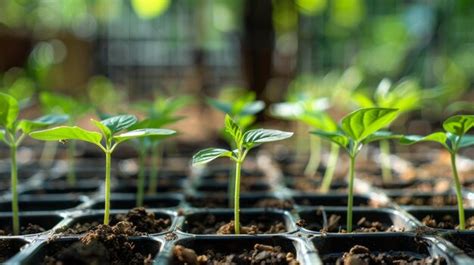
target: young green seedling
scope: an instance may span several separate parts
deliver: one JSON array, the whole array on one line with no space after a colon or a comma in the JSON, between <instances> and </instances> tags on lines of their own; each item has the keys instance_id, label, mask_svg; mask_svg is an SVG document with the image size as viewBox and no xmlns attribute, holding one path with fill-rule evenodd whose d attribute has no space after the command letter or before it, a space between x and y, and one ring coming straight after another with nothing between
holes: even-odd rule
<instances>
[{"instance_id":1,"label":"young green seedling","mask_svg":"<svg viewBox=\"0 0 474 265\"><path fill-rule=\"evenodd\" d=\"M256 118L256 114L263 110L265 107L265 102L256 99L255 93L250 92L246 92L246 93L236 98L232 101L222 101L211 98L207 98L208 104L220 111L230 116L241 129L245 130L249 127L255 122ZM232 195L234 192L234 188L235 176L231 174L231 178L229 181L228 191L229 197L229 207L232 207L234 203ZM225 140L231 143L231 148L234 149L238 147L233 145L233 139L229 138L229 134L224 133L223 136Z\"/></svg>"},{"instance_id":2,"label":"young green seedling","mask_svg":"<svg viewBox=\"0 0 474 265\"><path fill-rule=\"evenodd\" d=\"M355 162L357 155L363 146L364 145L371 142L385 139L398 138L400 137L386 132L377 132L381 129L386 127L398 116L398 109L380 108L366 108L357 110L347 115L341 121L341 130L337 132L315 131L311 133L327 139L343 148L348 154L350 158L350 164L348 180L348 193L347 216L347 232L352 232L352 218L353 196L353 189L355 170Z\"/></svg>"},{"instance_id":3,"label":"young green seedling","mask_svg":"<svg viewBox=\"0 0 474 265\"><path fill-rule=\"evenodd\" d=\"M50 113L60 113L70 115L69 124L74 125L80 118L91 110L91 106L72 97L49 92L42 92L40 95L40 101L43 107ZM70 186L74 186L76 183L75 156L76 150L76 145L75 141L70 141L67 151L68 170L67 177L67 181ZM54 157L56 148L57 142L47 142L45 146L43 154L41 158L42 161L53 161L49 157Z\"/></svg>"},{"instance_id":4,"label":"young green seedling","mask_svg":"<svg viewBox=\"0 0 474 265\"><path fill-rule=\"evenodd\" d=\"M307 125L312 129L335 132L337 129L337 123L324 111L328 106L328 101L325 97L314 101L287 102L274 104L271 109L272 114L275 116L286 119L299 121ZM321 145L319 137L312 136L310 139L310 158L304 172L306 176L314 176L319 165L320 161ZM331 146L331 152L321 188L321 192L327 192L331 184L339 154L339 146L333 143Z\"/></svg>"},{"instance_id":5,"label":"young green seedling","mask_svg":"<svg viewBox=\"0 0 474 265\"><path fill-rule=\"evenodd\" d=\"M86 130L76 126L61 126L30 133L30 137L40 140L48 141L79 140L94 144L100 148L105 154L105 200L104 225L109 223L110 204L111 170L111 155L118 145L128 140L144 137L166 137L175 133L174 131L166 129L151 129L147 128L125 131L137 123L137 118L132 115L117 115L101 121L91 120L94 125L99 129L101 133L94 131Z\"/></svg>"},{"instance_id":6,"label":"young green seedling","mask_svg":"<svg viewBox=\"0 0 474 265\"><path fill-rule=\"evenodd\" d=\"M64 115L46 115L34 120L28 120L24 119L18 120L19 110L18 100L4 93L0 93L0 129L0 140L7 144L10 150L11 168L11 187L13 223L13 234L18 235L20 232L19 215L18 194L17 189L18 179L17 156L17 150L23 140L31 131L44 128L54 124L63 123L69 118Z\"/></svg>"},{"instance_id":7,"label":"young green seedling","mask_svg":"<svg viewBox=\"0 0 474 265\"><path fill-rule=\"evenodd\" d=\"M263 143L278 141L291 137L294 133L276 130L264 129L255 129L243 131L229 115L225 115L225 130L232 139L232 146L236 146L236 149L232 150L217 148L209 148L200 151L193 156L193 165L196 165L208 163L217 158L222 157L226 157L235 162L235 172L234 195L234 217L235 233L240 234L240 185L241 167L249 151Z\"/></svg>"},{"instance_id":8,"label":"young green seedling","mask_svg":"<svg viewBox=\"0 0 474 265\"><path fill-rule=\"evenodd\" d=\"M466 147L474 145L474 136L465 134L474 126L474 115L457 115L451 117L444 121L443 126L445 132L436 132L423 137L414 135L401 138L400 142L404 144L411 144L421 142L435 142L439 143L450 153L452 172L454 180L457 199L459 219L459 230L465 230L465 217L464 213L462 189L456 165L456 154L460 148Z\"/></svg>"},{"instance_id":9,"label":"young green seedling","mask_svg":"<svg viewBox=\"0 0 474 265\"><path fill-rule=\"evenodd\" d=\"M180 96L176 97L156 97L154 101L150 101L138 102L135 106L137 109L143 112L147 115L145 120L136 125L138 127L159 128L166 125L174 123L182 119L183 117L175 115L177 111L192 101L190 97L186 96ZM155 194L158 186L158 164L162 159L162 149L160 143L160 139L153 138L144 139L139 142L141 151L139 154L144 156L140 158L140 169L138 179L144 180L144 159L142 159L147 153L151 152L151 163L148 189L147 194Z\"/></svg>"},{"instance_id":10,"label":"young green seedling","mask_svg":"<svg viewBox=\"0 0 474 265\"><path fill-rule=\"evenodd\" d=\"M400 114L421 108L422 100L422 92L420 87L415 80L409 79L394 85L387 79L383 79L379 84L372 98L366 94L356 93L353 97L360 107L367 108L375 107L388 108L395 108L399 110ZM383 182L387 183L392 182L393 179L391 170L390 155L390 145L388 140L381 140L379 143L381 154L380 158L381 162Z\"/></svg>"}]
</instances>

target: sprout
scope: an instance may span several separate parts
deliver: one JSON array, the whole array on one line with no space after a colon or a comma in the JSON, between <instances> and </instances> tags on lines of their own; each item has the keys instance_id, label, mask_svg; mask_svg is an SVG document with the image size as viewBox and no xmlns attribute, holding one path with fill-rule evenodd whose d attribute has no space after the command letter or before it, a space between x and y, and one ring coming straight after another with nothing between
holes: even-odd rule
<instances>
[{"instance_id":1,"label":"sprout","mask_svg":"<svg viewBox=\"0 0 474 265\"><path fill-rule=\"evenodd\" d=\"M263 143L272 142L286 139L292 136L293 132L286 132L277 130L263 129L256 129L244 131L241 128L229 115L225 115L225 131L232 140L231 145L236 147L236 149L232 150L217 148L209 148L200 151L193 156L193 165L196 165L208 163L217 158L222 157L227 157L235 162L234 204L234 211L235 233L240 234L240 185L241 167L249 151Z\"/></svg>"},{"instance_id":2,"label":"sprout","mask_svg":"<svg viewBox=\"0 0 474 265\"><path fill-rule=\"evenodd\" d=\"M466 147L474 145L474 136L469 135L465 135L474 125L474 115L457 115L451 117L444 121L443 126L445 132L436 132L423 137L414 135L402 137L400 141L404 144L411 144L426 141L440 143L450 154L452 171L454 180L457 199L459 219L459 230L465 230L465 219L463 203L463 199L461 185L456 165L456 154L460 148Z\"/></svg>"},{"instance_id":3,"label":"sprout","mask_svg":"<svg viewBox=\"0 0 474 265\"><path fill-rule=\"evenodd\" d=\"M18 120L19 110L19 104L16 99L4 93L0 93L0 129L0 140L7 144L10 150L11 168L11 190L12 202L13 224L13 234L20 234L18 195L17 189L18 179L17 156L17 150L26 135L35 130L45 128L51 125L65 122L69 117L65 115L46 115L34 120L28 120L24 119Z\"/></svg>"},{"instance_id":4,"label":"sprout","mask_svg":"<svg viewBox=\"0 0 474 265\"><path fill-rule=\"evenodd\" d=\"M353 196L353 189L355 170L355 160L363 145L375 141L394 138L398 138L401 136L393 135L388 132L377 132L381 129L386 127L398 116L398 109L380 108L367 108L357 110L347 115L341 121L341 130L337 132L315 131L311 133L327 139L346 150L350 158L350 164L348 180L348 193L347 216L347 231L352 233L352 218Z\"/></svg>"},{"instance_id":5,"label":"sprout","mask_svg":"<svg viewBox=\"0 0 474 265\"><path fill-rule=\"evenodd\" d=\"M110 174L111 168L111 156L116 147L123 142L133 139L144 137L166 137L175 133L175 131L164 129L153 129L145 128L122 132L131 127L137 123L137 118L132 115L117 115L101 121L91 120L94 125L99 129L101 133L94 131L86 130L76 126L61 126L39 131L32 132L30 136L35 139L47 141L78 140L94 144L100 148L105 154L106 161L105 164L105 201L104 224L109 224L111 178Z\"/></svg>"}]
</instances>

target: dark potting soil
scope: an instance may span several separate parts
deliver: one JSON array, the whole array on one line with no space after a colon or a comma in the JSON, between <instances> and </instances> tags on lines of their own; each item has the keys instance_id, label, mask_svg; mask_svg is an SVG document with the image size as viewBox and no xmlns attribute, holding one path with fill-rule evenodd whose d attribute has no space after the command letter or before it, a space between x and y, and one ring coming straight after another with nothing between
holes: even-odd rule
<instances>
[{"instance_id":1,"label":"dark potting soil","mask_svg":"<svg viewBox=\"0 0 474 265\"><path fill-rule=\"evenodd\" d=\"M14 256L24 244L23 242L6 240L0 240L0 263L2 263Z\"/></svg>"},{"instance_id":2,"label":"dark potting soil","mask_svg":"<svg viewBox=\"0 0 474 265\"><path fill-rule=\"evenodd\" d=\"M235 224L233 220L228 222L224 221L217 221L215 215L209 214L204 217L197 220L187 221L187 225L188 227L187 232L194 234L235 234ZM241 224L240 231L241 234L267 234L282 233L286 232L286 228L284 223L280 221L274 220L268 217L264 216L260 216L255 218L249 222L245 222Z\"/></svg>"},{"instance_id":3,"label":"dark potting soil","mask_svg":"<svg viewBox=\"0 0 474 265\"><path fill-rule=\"evenodd\" d=\"M242 201L240 203L241 207L259 208L290 209L293 209L293 204L290 200L273 198L265 198L263 199L259 199L255 201L251 200L247 201L240 200ZM196 198L190 197L186 199L193 207L206 208L227 208L229 205L226 197L221 196L211 196L213 197Z\"/></svg>"},{"instance_id":4,"label":"dark potting soil","mask_svg":"<svg viewBox=\"0 0 474 265\"><path fill-rule=\"evenodd\" d=\"M145 255L134 250L135 246L127 237L137 235L137 232L130 222L120 222L113 226L105 225L99 225L85 235L78 241L69 246L57 250L54 255L45 257L42 264L52 265L65 264L112 264L116 265L127 264L152 264L152 254Z\"/></svg>"},{"instance_id":5,"label":"dark potting soil","mask_svg":"<svg viewBox=\"0 0 474 265\"><path fill-rule=\"evenodd\" d=\"M432 217L434 216L428 215L422 219L422 223L427 226L432 228L447 229L457 229L459 224L452 215L445 215L440 219L436 219ZM465 222L466 230L474 230L474 215L473 217L467 218Z\"/></svg>"},{"instance_id":6,"label":"dark potting soil","mask_svg":"<svg viewBox=\"0 0 474 265\"><path fill-rule=\"evenodd\" d=\"M34 234L41 233L47 231L42 226L34 224L28 223L28 225L26 226L21 226L20 229L20 234L23 235ZM9 236L13 234L12 228L10 227L5 227L0 229L0 236Z\"/></svg>"},{"instance_id":7,"label":"dark potting soil","mask_svg":"<svg viewBox=\"0 0 474 265\"><path fill-rule=\"evenodd\" d=\"M439 195L422 197L420 196L407 195L405 196L398 196L394 198L393 199L395 203L402 205L425 206L441 207L444 206L452 206L457 205L456 195Z\"/></svg>"},{"instance_id":8,"label":"dark potting soil","mask_svg":"<svg viewBox=\"0 0 474 265\"><path fill-rule=\"evenodd\" d=\"M168 218L156 218L154 213L146 211L145 208L135 208L131 210L126 214L119 214L112 217L111 225L121 222L129 223L132 228L137 232L133 235L151 234L163 232L169 228L171 224L171 220ZM55 231L62 234L73 235L82 234L92 230L100 226L102 224L98 221L88 223L78 223L72 227L59 229Z\"/></svg>"},{"instance_id":9,"label":"dark potting soil","mask_svg":"<svg viewBox=\"0 0 474 265\"><path fill-rule=\"evenodd\" d=\"M343 225L345 226L345 220L339 215L331 214L325 223L320 223L314 222L308 223L302 219L296 224L309 230L315 231L335 233L345 233L346 229L342 229ZM353 229L354 232L401 232L405 230L402 228L397 228L392 225L388 225L378 221L369 221L366 217L362 217L356 224L356 225Z\"/></svg>"},{"instance_id":10,"label":"dark potting soil","mask_svg":"<svg viewBox=\"0 0 474 265\"><path fill-rule=\"evenodd\" d=\"M372 252L366 246L356 245L351 248L349 252L345 252L342 256L337 258L333 257L327 258L323 260L323 264L349 265L382 264L401 264L432 265L437 265L446 264L445 258L422 257L405 252L400 251L380 252Z\"/></svg>"},{"instance_id":11,"label":"dark potting soil","mask_svg":"<svg viewBox=\"0 0 474 265\"><path fill-rule=\"evenodd\" d=\"M303 178L293 178L292 180L287 186L292 189L305 192L319 192L321 188L321 183L318 181L314 181L313 179ZM337 184L332 184L330 189L333 190L341 191L345 191L347 186L344 182L340 181L338 182L334 182Z\"/></svg>"},{"instance_id":12,"label":"dark potting soil","mask_svg":"<svg viewBox=\"0 0 474 265\"><path fill-rule=\"evenodd\" d=\"M203 252L198 255L193 249L186 248L180 245L175 246L173 250L173 264L176 265L187 264L194 265L217 264L235 264L239 265L254 264L267 265L271 264L278 265L296 265L300 264L296 259L294 253L282 251L281 247L259 244L255 244L253 249L249 250L244 249L241 253L224 254L210 249Z\"/></svg>"}]
</instances>

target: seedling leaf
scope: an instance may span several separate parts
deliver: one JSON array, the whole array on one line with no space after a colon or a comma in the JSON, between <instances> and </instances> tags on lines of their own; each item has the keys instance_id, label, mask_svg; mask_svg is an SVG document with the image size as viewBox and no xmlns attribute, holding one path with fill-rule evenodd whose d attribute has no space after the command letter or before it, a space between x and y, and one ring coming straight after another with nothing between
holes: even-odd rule
<instances>
[{"instance_id":1,"label":"seedling leaf","mask_svg":"<svg viewBox=\"0 0 474 265\"><path fill-rule=\"evenodd\" d=\"M461 139L460 143L459 144L459 148L467 147L472 146L474 145L474 135L464 135Z\"/></svg>"},{"instance_id":2,"label":"seedling leaf","mask_svg":"<svg viewBox=\"0 0 474 265\"><path fill-rule=\"evenodd\" d=\"M165 138L173 135L176 134L176 131L167 129L157 129L149 128L147 129L138 129L127 132L114 136L113 139L118 143L132 139L136 138L147 137L152 137L157 140Z\"/></svg>"},{"instance_id":3,"label":"seedling leaf","mask_svg":"<svg viewBox=\"0 0 474 265\"><path fill-rule=\"evenodd\" d=\"M403 135L397 134L392 134L391 132L387 131L378 131L370 135L363 141L364 143L365 144L376 141L386 140L395 139L400 139L404 136Z\"/></svg>"},{"instance_id":4,"label":"seedling leaf","mask_svg":"<svg viewBox=\"0 0 474 265\"><path fill-rule=\"evenodd\" d=\"M99 145L101 144L102 136L100 133L92 131L85 130L79 127L75 126L60 126L58 127L32 132L29 134L32 138L40 140L49 141L72 140L80 140Z\"/></svg>"},{"instance_id":5,"label":"seedling leaf","mask_svg":"<svg viewBox=\"0 0 474 265\"><path fill-rule=\"evenodd\" d=\"M474 115L456 115L449 118L443 122L443 127L446 131L458 136L461 136L468 132L473 126L474 128Z\"/></svg>"},{"instance_id":6,"label":"seedling leaf","mask_svg":"<svg viewBox=\"0 0 474 265\"><path fill-rule=\"evenodd\" d=\"M292 136L294 134L291 132L287 132L278 130L268 129L254 129L248 131L244 133L243 138L243 143L248 146L252 146L256 144L259 144L269 142L277 141L286 139Z\"/></svg>"},{"instance_id":7,"label":"seedling leaf","mask_svg":"<svg viewBox=\"0 0 474 265\"><path fill-rule=\"evenodd\" d=\"M51 125L64 123L65 122L69 119L69 115L56 115L52 114L50 115L46 115L38 118L34 120L20 120L17 127L17 130L21 130L23 133L28 134L33 131L36 130L44 128Z\"/></svg>"},{"instance_id":8,"label":"seedling leaf","mask_svg":"<svg viewBox=\"0 0 474 265\"><path fill-rule=\"evenodd\" d=\"M19 112L19 108L18 101L14 98L13 97L3 93L0 93L0 126L2 126L6 128L11 128L16 120Z\"/></svg>"},{"instance_id":9,"label":"seedling leaf","mask_svg":"<svg viewBox=\"0 0 474 265\"><path fill-rule=\"evenodd\" d=\"M137 119L134 115L117 115L119 116L114 116L101 121L102 124L109 128L112 134L128 128L135 124L138 120Z\"/></svg>"},{"instance_id":10,"label":"seedling leaf","mask_svg":"<svg viewBox=\"0 0 474 265\"><path fill-rule=\"evenodd\" d=\"M261 111L265 108L265 104L264 102L259 100L260 101L257 101L251 102L243 106L243 107L238 114L239 115L244 116L253 115Z\"/></svg>"},{"instance_id":11,"label":"seedling leaf","mask_svg":"<svg viewBox=\"0 0 474 265\"><path fill-rule=\"evenodd\" d=\"M101 131L104 136L108 139L112 137L112 131L105 125L99 121L92 119L91 118L91 122Z\"/></svg>"},{"instance_id":12,"label":"seedling leaf","mask_svg":"<svg viewBox=\"0 0 474 265\"><path fill-rule=\"evenodd\" d=\"M351 113L342 119L342 129L353 141L360 142L370 135L383 128L388 126L398 115L398 110L389 108L366 108L357 110Z\"/></svg>"},{"instance_id":13,"label":"seedling leaf","mask_svg":"<svg viewBox=\"0 0 474 265\"><path fill-rule=\"evenodd\" d=\"M198 165L207 163L217 158L222 157L232 157L232 151L226 150L227 149L215 148L208 148L200 151L193 156L192 163L194 165Z\"/></svg>"},{"instance_id":14,"label":"seedling leaf","mask_svg":"<svg viewBox=\"0 0 474 265\"><path fill-rule=\"evenodd\" d=\"M420 142L436 142L441 144L450 151L450 147L447 144L447 137L446 133L442 132L436 132L426 136L412 135L404 136L400 139L400 143L404 144L408 144L408 145Z\"/></svg>"},{"instance_id":15,"label":"seedling leaf","mask_svg":"<svg viewBox=\"0 0 474 265\"><path fill-rule=\"evenodd\" d=\"M226 113L225 120L225 132L229 134L233 139L237 145L238 146L240 146L242 143L243 137L243 133L241 129L233 119L227 114Z\"/></svg>"},{"instance_id":16,"label":"seedling leaf","mask_svg":"<svg viewBox=\"0 0 474 265\"><path fill-rule=\"evenodd\" d=\"M340 133L336 132L315 131L314 131L313 131L310 133L319 136L328 140L334 143L335 143L345 149L347 149L349 145L350 141L346 136Z\"/></svg>"}]
</instances>

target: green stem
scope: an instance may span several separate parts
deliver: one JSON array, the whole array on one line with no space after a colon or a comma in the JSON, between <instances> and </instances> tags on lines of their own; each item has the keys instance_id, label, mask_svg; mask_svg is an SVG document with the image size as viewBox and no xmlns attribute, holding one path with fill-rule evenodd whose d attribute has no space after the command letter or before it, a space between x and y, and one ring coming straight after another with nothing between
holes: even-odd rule
<instances>
[{"instance_id":1,"label":"green stem","mask_svg":"<svg viewBox=\"0 0 474 265\"><path fill-rule=\"evenodd\" d=\"M50 141L52 142L45 142L41 155L39 164L44 168L49 168L52 164L54 162L54 158L56 154L57 150L58 142L54 141Z\"/></svg>"},{"instance_id":2,"label":"green stem","mask_svg":"<svg viewBox=\"0 0 474 265\"><path fill-rule=\"evenodd\" d=\"M304 172L305 176L309 177L313 177L315 174L319 166L321 158L321 140L319 137L315 136L310 136L310 157L307 165Z\"/></svg>"},{"instance_id":3,"label":"green stem","mask_svg":"<svg viewBox=\"0 0 474 265\"><path fill-rule=\"evenodd\" d=\"M142 150L139 154L139 168L137 184L137 188L136 205L138 207L142 207L143 205L144 200L145 180L145 157L146 153Z\"/></svg>"},{"instance_id":4,"label":"green stem","mask_svg":"<svg viewBox=\"0 0 474 265\"><path fill-rule=\"evenodd\" d=\"M330 156L327 165L326 169L321 188L321 192L325 193L329 191L331 185L339 155L339 150L340 148L338 144L332 143L331 146Z\"/></svg>"},{"instance_id":5,"label":"green stem","mask_svg":"<svg viewBox=\"0 0 474 265\"><path fill-rule=\"evenodd\" d=\"M351 156L350 159L349 179L348 194L347 215L347 221L346 225L348 233L352 232L352 218L353 212L352 214L353 202L353 191L355 164L355 156Z\"/></svg>"},{"instance_id":6,"label":"green stem","mask_svg":"<svg viewBox=\"0 0 474 265\"><path fill-rule=\"evenodd\" d=\"M74 186L76 183L75 164L76 143L76 142L72 140L68 146L68 153L67 151L68 159L67 157L68 162L68 166L67 181L69 185L70 186Z\"/></svg>"},{"instance_id":7,"label":"green stem","mask_svg":"<svg viewBox=\"0 0 474 265\"><path fill-rule=\"evenodd\" d=\"M111 187L110 189L111 183L110 185L111 179L111 151L107 149L105 153L106 157L106 162L105 191L105 204L104 221L103 223L107 225L109 224L110 206L110 193Z\"/></svg>"},{"instance_id":8,"label":"green stem","mask_svg":"<svg viewBox=\"0 0 474 265\"><path fill-rule=\"evenodd\" d=\"M155 145L152 147L151 154L151 161L150 178L150 182L149 184L147 193L151 195L156 193L156 192L158 185L158 169L159 161L161 161L162 155L162 149L159 145Z\"/></svg>"},{"instance_id":9,"label":"green stem","mask_svg":"<svg viewBox=\"0 0 474 265\"><path fill-rule=\"evenodd\" d=\"M381 157L382 175L384 183L389 183L393 181L392 173L391 172L390 151L390 145L388 140L382 140L379 142L379 146L381 153Z\"/></svg>"},{"instance_id":10,"label":"green stem","mask_svg":"<svg viewBox=\"0 0 474 265\"><path fill-rule=\"evenodd\" d=\"M242 162L238 161L237 163L236 161L235 174L235 180L234 207L234 214L235 230L235 234L240 234L240 179Z\"/></svg>"},{"instance_id":11,"label":"green stem","mask_svg":"<svg viewBox=\"0 0 474 265\"><path fill-rule=\"evenodd\" d=\"M18 198L17 185L18 180L17 161L17 147L14 143L10 146L11 158L11 188L12 198L11 205L13 217L13 234L15 235L19 235L20 233L19 210Z\"/></svg>"},{"instance_id":12,"label":"green stem","mask_svg":"<svg viewBox=\"0 0 474 265\"><path fill-rule=\"evenodd\" d=\"M457 170L456 161L456 155L453 151L450 156L451 158L451 163L455 185L457 200L458 207L459 221L459 230L464 230L465 228L465 217L464 212L463 199L461 185Z\"/></svg>"}]
</instances>

